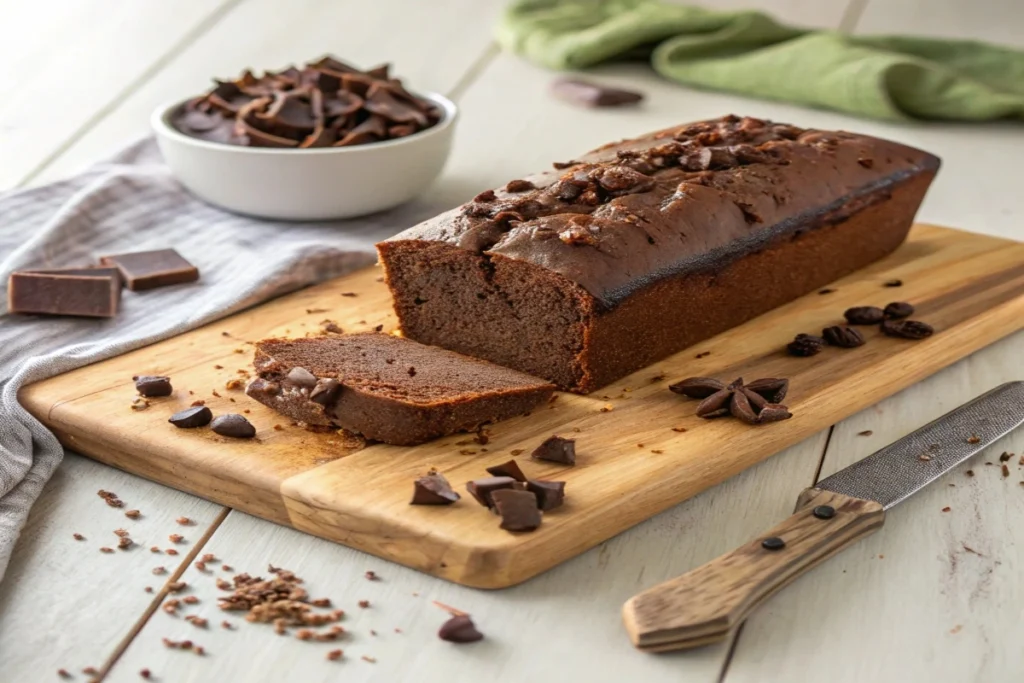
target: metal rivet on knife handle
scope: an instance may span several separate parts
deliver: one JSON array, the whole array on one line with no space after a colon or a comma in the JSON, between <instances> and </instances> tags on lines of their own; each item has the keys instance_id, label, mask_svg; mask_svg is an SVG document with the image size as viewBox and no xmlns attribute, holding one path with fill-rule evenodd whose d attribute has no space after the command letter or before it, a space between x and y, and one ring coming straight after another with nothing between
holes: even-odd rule
<instances>
[{"instance_id":1,"label":"metal rivet on knife handle","mask_svg":"<svg viewBox=\"0 0 1024 683\"><path fill-rule=\"evenodd\" d=\"M825 520L833 518L835 516L836 512L833 507L826 505L815 506L812 513L816 518Z\"/></svg>"},{"instance_id":2,"label":"metal rivet on knife handle","mask_svg":"<svg viewBox=\"0 0 1024 683\"><path fill-rule=\"evenodd\" d=\"M782 550L786 545L784 540L778 537L769 537L762 540L761 544L764 549L772 551Z\"/></svg>"}]
</instances>

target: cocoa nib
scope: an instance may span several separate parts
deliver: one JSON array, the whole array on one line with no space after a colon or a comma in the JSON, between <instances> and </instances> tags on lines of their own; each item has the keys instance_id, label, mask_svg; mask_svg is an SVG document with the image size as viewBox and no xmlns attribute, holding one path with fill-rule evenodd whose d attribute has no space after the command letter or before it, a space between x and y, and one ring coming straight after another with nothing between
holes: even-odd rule
<instances>
[{"instance_id":1,"label":"cocoa nib","mask_svg":"<svg viewBox=\"0 0 1024 683\"><path fill-rule=\"evenodd\" d=\"M868 325L880 323L884 319L885 315L883 309L873 306L860 306L847 309L844 313L844 316L849 323L855 325Z\"/></svg>"},{"instance_id":2,"label":"cocoa nib","mask_svg":"<svg viewBox=\"0 0 1024 683\"><path fill-rule=\"evenodd\" d=\"M794 340L787 345L787 350L791 355L805 357L815 355L821 351L825 343L825 339L811 335L801 333L797 335Z\"/></svg>"},{"instance_id":3,"label":"cocoa nib","mask_svg":"<svg viewBox=\"0 0 1024 683\"><path fill-rule=\"evenodd\" d=\"M672 391L694 398L703 398L696 410L696 416L708 419L719 417L732 416L748 424L758 424L786 419L792 416L787 407L778 403L786 396L788 389L788 380L783 378L765 378L746 384L739 377L727 386L717 379L696 377L684 380L672 386Z\"/></svg>"},{"instance_id":4,"label":"cocoa nib","mask_svg":"<svg viewBox=\"0 0 1024 683\"><path fill-rule=\"evenodd\" d=\"M934 329L926 323L913 320L887 320L882 323L881 328L882 332L889 336L915 340L923 339L930 336L934 333Z\"/></svg>"},{"instance_id":5,"label":"cocoa nib","mask_svg":"<svg viewBox=\"0 0 1024 683\"><path fill-rule=\"evenodd\" d=\"M822 336L829 345L845 348L854 348L862 345L866 342L860 332L853 328L842 326L832 326L823 329Z\"/></svg>"}]
</instances>

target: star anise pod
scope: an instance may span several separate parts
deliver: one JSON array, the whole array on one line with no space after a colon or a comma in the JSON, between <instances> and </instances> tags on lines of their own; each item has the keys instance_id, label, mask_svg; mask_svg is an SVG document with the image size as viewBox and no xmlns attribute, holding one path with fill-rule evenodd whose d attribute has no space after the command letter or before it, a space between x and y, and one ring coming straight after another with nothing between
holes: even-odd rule
<instances>
[{"instance_id":1,"label":"star anise pod","mask_svg":"<svg viewBox=\"0 0 1024 683\"><path fill-rule=\"evenodd\" d=\"M693 377L685 379L670 386L670 390L688 397L702 400L696 410L696 416L708 419L730 415L748 424L758 424L786 419L792 416L787 407L779 403L786 395L788 388L788 380L783 378L767 378L756 380L748 384L744 384L742 378L738 378L728 385L714 378Z\"/></svg>"}]
</instances>

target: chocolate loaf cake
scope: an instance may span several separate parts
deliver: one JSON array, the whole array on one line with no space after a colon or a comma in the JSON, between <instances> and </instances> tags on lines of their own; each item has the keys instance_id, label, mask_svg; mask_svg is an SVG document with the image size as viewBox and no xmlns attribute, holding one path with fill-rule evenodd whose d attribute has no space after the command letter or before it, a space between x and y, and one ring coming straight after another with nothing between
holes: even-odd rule
<instances>
[{"instance_id":1,"label":"chocolate loaf cake","mask_svg":"<svg viewBox=\"0 0 1024 683\"><path fill-rule=\"evenodd\" d=\"M850 133L812 130L750 118L726 116L607 145L546 172L509 182L504 188L480 193L473 201L409 229L377 245L402 329L406 337L483 358L554 381L562 388L585 393L800 296L889 254L904 240L917 209L940 164L938 157L897 143Z\"/></svg>"},{"instance_id":2,"label":"chocolate loaf cake","mask_svg":"<svg viewBox=\"0 0 1024 683\"><path fill-rule=\"evenodd\" d=\"M258 375L246 388L247 395L291 418L315 426L338 426L361 434L369 439L397 445L413 445L441 435L474 430L480 425L525 413L550 397L555 386L536 378L481 360L385 334L365 333L317 338L263 340L257 344L254 364Z\"/></svg>"}]
</instances>

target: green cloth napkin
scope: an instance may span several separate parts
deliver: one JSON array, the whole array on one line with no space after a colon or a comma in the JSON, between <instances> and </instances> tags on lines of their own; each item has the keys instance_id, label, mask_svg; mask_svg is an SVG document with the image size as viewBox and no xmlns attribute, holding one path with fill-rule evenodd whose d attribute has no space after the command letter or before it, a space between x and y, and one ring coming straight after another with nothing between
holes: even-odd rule
<instances>
[{"instance_id":1,"label":"green cloth napkin","mask_svg":"<svg viewBox=\"0 0 1024 683\"><path fill-rule=\"evenodd\" d=\"M879 119L900 120L911 118L958 120L1024 119L1024 52L974 41L888 36L853 36L825 30L809 30L781 24L758 11L721 12L651 0L516 0L506 11L496 31L502 47L552 69L576 69L644 54L659 74L686 85L826 108Z\"/></svg>"}]
</instances>

